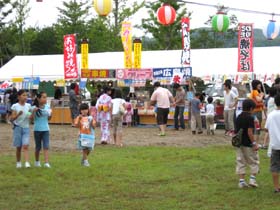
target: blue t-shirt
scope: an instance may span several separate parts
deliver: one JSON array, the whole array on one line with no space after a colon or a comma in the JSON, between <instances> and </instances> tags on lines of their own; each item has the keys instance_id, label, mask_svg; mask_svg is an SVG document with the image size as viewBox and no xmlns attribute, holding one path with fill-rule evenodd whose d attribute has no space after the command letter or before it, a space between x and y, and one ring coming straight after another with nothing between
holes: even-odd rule
<instances>
[{"instance_id":1,"label":"blue t-shirt","mask_svg":"<svg viewBox=\"0 0 280 210\"><path fill-rule=\"evenodd\" d=\"M16 112L17 114L21 111L23 112L13 123L18 126L24 128L29 128L29 120L31 113L31 105L27 103L26 103L23 105L22 105L18 103L12 105L11 110Z\"/></svg>"},{"instance_id":2,"label":"blue t-shirt","mask_svg":"<svg viewBox=\"0 0 280 210\"><path fill-rule=\"evenodd\" d=\"M49 131L49 128L48 119L50 115L49 112L50 114L50 109L49 105L46 104L44 107L45 108L40 108L41 112L41 115L38 116L35 111L34 115L34 131ZM36 106L31 107L34 109L35 107Z\"/></svg>"},{"instance_id":3,"label":"blue t-shirt","mask_svg":"<svg viewBox=\"0 0 280 210\"><path fill-rule=\"evenodd\" d=\"M199 99L195 98L193 98L190 103L191 103L191 113L197 113L195 114L200 113L200 109L199 104L201 103Z\"/></svg>"}]
</instances>

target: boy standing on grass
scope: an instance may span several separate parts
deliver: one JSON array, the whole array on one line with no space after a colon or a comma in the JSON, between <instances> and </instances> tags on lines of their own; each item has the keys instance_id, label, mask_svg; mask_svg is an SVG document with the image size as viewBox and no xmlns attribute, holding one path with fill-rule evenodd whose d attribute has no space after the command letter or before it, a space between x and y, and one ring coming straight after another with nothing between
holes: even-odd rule
<instances>
[{"instance_id":1,"label":"boy standing on grass","mask_svg":"<svg viewBox=\"0 0 280 210\"><path fill-rule=\"evenodd\" d=\"M274 99L277 109L273 111L269 114L267 119L266 122L265 127L268 132L270 139L270 145L272 150L271 155L271 160L270 169L272 173L272 177L275 191L273 192L278 193L280 193L279 181L280 163L280 94L277 94Z\"/></svg>"},{"instance_id":2,"label":"boy standing on grass","mask_svg":"<svg viewBox=\"0 0 280 210\"><path fill-rule=\"evenodd\" d=\"M259 164L258 145L254 139L254 122L253 111L256 105L253 100L249 99L245 99L242 105L243 112L237 117L236 124L236 133L241 129L243 129L241 146L237 148L236 155L236 172L239 176L239 182L238 184L239 188L243 188L248 187L248 185L245 180L246 168L247 164L250 168L251 172L249 183L249 186L254 187L258 187L256 180L256 175L259 171Z\"/></svg>"},{"instance_id":3,"label":"boy standing on grass","mask_svg":"<svg viewBox=\"0 0 280 210\"><path fill-rule=\"evenodd\" d=\"M195 97L190 101L191 111L191 126L192 134L196 134L196 127L198 127L198 134L202 134L203 133L202 128L202 122L200 112L201 107L202 109L202 105L200 99L201 94L199 93L195 93Z\"/></svg>"}]
</instances>

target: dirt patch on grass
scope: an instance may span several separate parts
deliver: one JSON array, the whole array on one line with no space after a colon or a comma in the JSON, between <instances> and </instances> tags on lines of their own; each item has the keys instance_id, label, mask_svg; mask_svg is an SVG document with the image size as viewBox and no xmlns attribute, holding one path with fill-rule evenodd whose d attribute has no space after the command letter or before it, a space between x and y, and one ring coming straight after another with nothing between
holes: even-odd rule
<instances>
[{"instance_id":1,"label":"dirt patch on grass","mask_svg":"<svg viewBox=\"0 0 280 210\"><path fill-rule=\"evenodd\" d=\"M230 137L224 137L224 131L219 129L215 131L215 135L206 135L205 130L204 133L199 135L192 135L190 129L176 131L169 128L167 130L167 135L163 137L157 135L159 131L157 127L150 126L148 127L142 126L140 127L133 127L123 128L123 141L125 146L167 146L190 147L202 147L212 145L226 145L230 144ZM57 151L67 151L76 149L76 141L78 134L78 128L73 128L69 125L50 125L50 134L51 146L52 150ZM7 151L13 150L12 143L12 126L5 123L0 123L0 151L4 152ZM100 145L100 128L96 128L96 143ZM35 146L34 145L33 136L33 132L31 132L31 147ZM34 127L31 125L31 129Z\"/></svg>"}]
</instances>

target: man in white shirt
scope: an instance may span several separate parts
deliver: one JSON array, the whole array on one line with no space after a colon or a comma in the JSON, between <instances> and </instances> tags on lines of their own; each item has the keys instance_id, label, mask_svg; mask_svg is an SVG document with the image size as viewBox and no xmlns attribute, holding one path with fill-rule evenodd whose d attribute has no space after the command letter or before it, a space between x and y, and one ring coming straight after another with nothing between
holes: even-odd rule
<instances>
[{"instance_id":1,"label":"man in white shirt","mask_svg":"<svg viewBox=\"0 0 280 210\"><path fill-rule=\"evenodd\" d=\"M234 118L235 106L236 108L238 98L236 94L231 90L231 86L230 84L225 82L224 85L224 115L225 131L225 135L229 136L233 136L234 134Z\"/></svg>"},{"instance_id":2,"label":"man in white shirt","mask_svg":"<svg viewBox=\"0 0 280 210\"><path fill-rule=\"evenodd\" d=\"M265 128L267 129L270 139L270 146L272 150L271 155L271 160L270 169L272 173L272 176L274 185L275 193L280 193L279 181L280 165L280 96L278 93L274 98L277 109L271 112L268 116L268 117L266 121Z\"/></svg>"},{"instance_id":3,"label":"man in white shirt","mask_svg":"<svg viewBox=\"0 0 280 210\"><path fill-rule=\"evenodd\" d=\"M150 104L153 105L157 104L157 124L159 125L161 132L159 135L159 136L163 136L167 135L165 133L168 117L170 105L170 101L172 103L174 103L174 100L172 94L168 89L160 87L160 82L155 82L154 84L155 90L152 95L151 98Z\"/></svg>"},{"instance_id":4,"label":"man in white shirt","mask_svg":"<svg viewBox=\"0 0 280 210\"><path fill-rule=\"evenodd\" d=\"M237 97L239 97L239 93L237 88L232 85L232 80L231 79L227 79L226 81L225 79L225 83L228 83L231 87L231 91L233 91ZM236 120L237 116L236 109L236 105L234 108L234 116L233 117L234 121L233 119L234 123L234 131L236 127Z\"/></svg>"}]
</instances>

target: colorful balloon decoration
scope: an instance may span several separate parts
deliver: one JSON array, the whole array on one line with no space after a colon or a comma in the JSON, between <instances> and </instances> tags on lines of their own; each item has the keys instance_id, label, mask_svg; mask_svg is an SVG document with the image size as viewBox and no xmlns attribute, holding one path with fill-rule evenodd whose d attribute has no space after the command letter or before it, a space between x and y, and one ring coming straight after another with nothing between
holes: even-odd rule
<instances>
[{"instance_id":1,"label":"colorful balloon decoration","mask_svg":"<svg viewBox=\"0 0 280 210\"><path fill-rule=\"evenodd\" d=\"M174 8L168 4L164 4L157 10L157 14L158 22L162 24L163 25L169 25L173 23L174 23L174 22L176 18L176 12Z\"/></svg>"},{"instance_id":2,"label":"colorful balloon decoration","mask_svg":"<svg viewBox=\"0 0 280 210\"><path fill-rule=\"evenodd\" d=\"M107 16L112 10L112 0L94 0L94 7L97 13L101 16Z\"/></svg>"},{"instance_id":3,"label":"colorful balloon decoration","mask_svg":"<svg viewBox=\"0 0 280 210\"><path fill-rule=\"evenodd\" d=\"M212 17L212 27L215 32L226 32L229 27L230 21L229 17L224 13L217 13L216 15Z\"/></svg>"}]
</instances>

